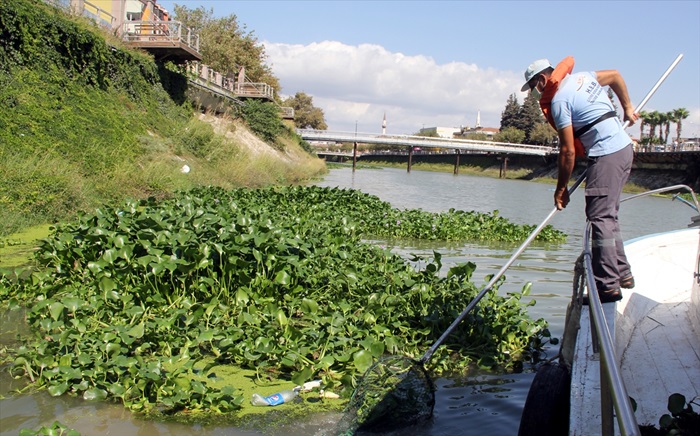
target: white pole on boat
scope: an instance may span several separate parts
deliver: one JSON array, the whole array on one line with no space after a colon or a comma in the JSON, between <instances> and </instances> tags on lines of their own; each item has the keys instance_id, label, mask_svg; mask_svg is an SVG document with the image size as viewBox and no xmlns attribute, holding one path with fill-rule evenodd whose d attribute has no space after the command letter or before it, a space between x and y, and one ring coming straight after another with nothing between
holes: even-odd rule
<instances>
[{"instance_id":1,"label":"white pole on boat","mask_svg":"<svg viewBox=\"0 0 700 436\"><path fill-rule=\"evenodd\" d=\"M672 71L681 60L683 58L683 54L679 54L672 64L669 67L648 93L645 97L638 105L635 109L635 113L639 112L653 95L659 87ZM622 128L627 128L630 122L626 121Z\"/></svg>"}]
</instances>

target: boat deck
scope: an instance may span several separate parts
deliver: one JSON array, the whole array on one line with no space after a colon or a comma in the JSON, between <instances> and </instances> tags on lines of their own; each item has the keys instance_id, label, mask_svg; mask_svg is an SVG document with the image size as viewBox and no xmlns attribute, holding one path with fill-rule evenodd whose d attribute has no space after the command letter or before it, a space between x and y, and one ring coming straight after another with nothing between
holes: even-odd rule
<instances>
[{"instance_id":1,"label":"boat deck","mask_svg":"<svg viewBox=\"0 0 700 436\"><path fill-rule=\"evenodd\" d=\"M666 413L669 394L682 393L688 400L700 395L700 332L693 325L698 307L691 299L691 290L697 261L699 234L697 228L632 240L626 247L637 285L634 290L626 290L622 302L603 304L605 316L616 344L616 354L629 396L637 402L637 423L658 425L659 418ZM599 355L592 353L588 308L583 307L574 368L572 372L570 434L601 434L600 407Z\"/></svg>"},{"instance_id":2,"label":"boat deck","mask_svg":"<svg viewBox=\"0 0 700 436\"><path fill-rule=\"evenodd\" d=\"M628 344L625 348L619 345L616 351L629 395L638 402L636 415L639 424L658 424L659 419L667 410L668 396L674 393L683 394L688 400L700 395L700 333L693 329L690 310L698 310L691 306L691 290L694 272L697 264L698 230L686 230L664 235L662 244L656 243L662 236L629 243L629 258L638 284L628 301L619 303L617 309L617 343Z\"/></svg>"}]
</instances>

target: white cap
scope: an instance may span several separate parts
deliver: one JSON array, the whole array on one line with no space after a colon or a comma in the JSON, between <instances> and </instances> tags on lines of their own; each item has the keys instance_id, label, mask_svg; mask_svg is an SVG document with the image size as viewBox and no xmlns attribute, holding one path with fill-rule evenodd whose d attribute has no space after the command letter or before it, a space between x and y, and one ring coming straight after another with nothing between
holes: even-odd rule
<instances>
[{"instance_id":1,"label":"white cap","mask_svg":"<svg viewBox=\"0 0 700 436\"><path fill-rule=\"evenodd\" d=\"M552 67L550 63L547 59L539 59L530 64L524 74L525 79L525 83L521 89L522 93L529 89L529 81L538 74L547 69Z\"/></svg>"}]
</instances>

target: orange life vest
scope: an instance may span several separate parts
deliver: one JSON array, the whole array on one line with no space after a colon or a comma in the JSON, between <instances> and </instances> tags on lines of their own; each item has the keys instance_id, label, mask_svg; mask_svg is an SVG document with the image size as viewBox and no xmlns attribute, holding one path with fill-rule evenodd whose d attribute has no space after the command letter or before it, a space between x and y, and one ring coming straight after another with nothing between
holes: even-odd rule
<instances>
[{"instance_id":1,"label":"orange life vest","mask_svg":"<svg viewBox=\"0 0 700 436\"><path fill-rule=\"evenodd\" d=\"M551 126L556 129L554 121L551 114L551 102L558 89L559 85L564 78L572 72L574 65L574 59L572 56L568 56L559 63L554 69L548 80L539 102L542 111L545 117ZM581 157L585 156L585 148L579 139L575 137L574 141L575 153L577 157Z\"/></svg>"}]
</instances>

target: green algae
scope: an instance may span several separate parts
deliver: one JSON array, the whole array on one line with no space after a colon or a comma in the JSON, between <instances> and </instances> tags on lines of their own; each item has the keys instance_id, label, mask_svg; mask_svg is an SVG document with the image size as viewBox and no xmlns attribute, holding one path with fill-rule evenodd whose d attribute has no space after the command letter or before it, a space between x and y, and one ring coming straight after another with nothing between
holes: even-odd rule
<instances>
[{"instance_id":1,"label":"green algae","mask_svg":"<svg viewBox=\"0 0 700 436\"><path fill-rule=\"evenodd\" d=\"M0 239L0 272L18 268L33 266L33 257L40 239L46 238L50 234L51 225L45 224L26 229L21 232L9 235Z\"/></svg>"}]
</instances>

